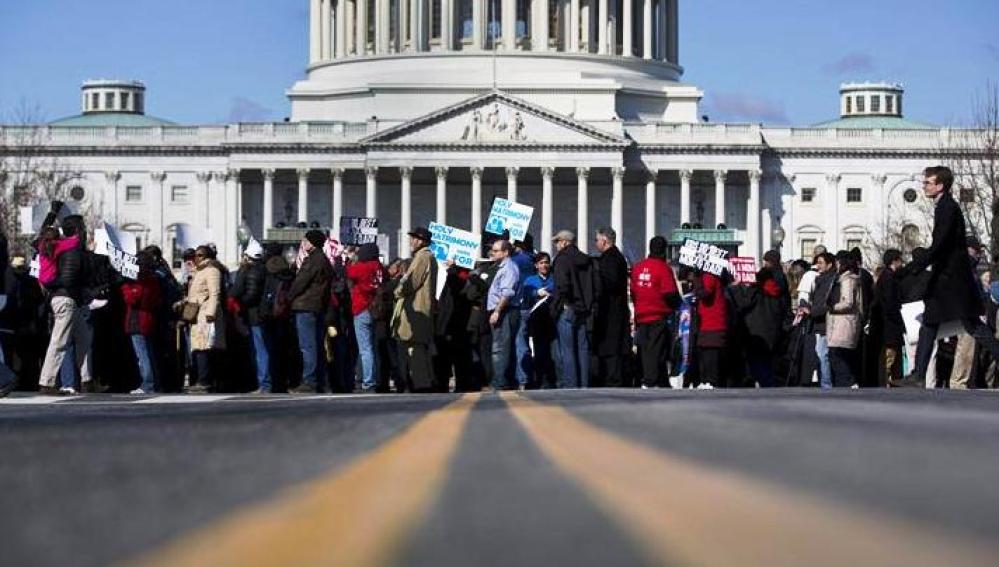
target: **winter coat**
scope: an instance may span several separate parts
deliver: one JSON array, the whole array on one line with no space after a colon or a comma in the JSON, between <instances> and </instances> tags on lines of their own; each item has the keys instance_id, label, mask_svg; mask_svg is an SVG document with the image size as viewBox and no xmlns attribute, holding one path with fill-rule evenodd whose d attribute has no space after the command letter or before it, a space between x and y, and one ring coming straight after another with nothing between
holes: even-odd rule
<instances>
[{"instance_id":1,"label":"winter coat","mask_svg":"<svg viewBox=\"0 0 999 567\"><path fill-rule=\"evenodd\" d=\"M936 325L950 321L976 318L983 313L979 290L967 251L966 228L963 213L950 193L946 192L939 197L934 212L934 226L931 244L925 256L913 260L910 266L915 274L928 268L932 268L927 287L925 301L924 323Z\"/></svg>"},{"instance_id":2,"label":"winter coat","mask_svg":"<svg viewBox=\"0 0 999 567\"><path fill-rule=\"evenodd\" d=\"M757 274L757 284L748 286L735 286L731 289L734 302L743 321L749 338L749 348L762 349L772 352L780 342L785 314L784 293L771 270L765 268Z\"/></svg>"},{"instance_id":3,"label":"winter coat","mask_svg":"<svg viewBox=\"0 0 999 567\"><path fill-rule=\"evenodd\" d=\"M575 245L570 245L555 255L552 268L555 281L555 292L553 312L557 319L564 308L571 309L578 315L589 316L595 304L596 291L592 274L593 268L589 257L581 252Z\"/></svg>"},{"instance_id":4,"label":"winter coat","mask_svg":"<svg viewBox=\"0 0 999 567\"><path fill-rule=\"evenodd\" d=\"M854 349L858 347L865 308L863 301L863 295L862 284L858 275L847 272L839 275L838 280L829 299L830 303L826 324L826 335L829 348L837 348Z\"/></svg>"},{"instance_id":5,"label":"winter coat","mask_svg":"<svg viewBox=\"0 0 999 567\"><path fill-rule=\"evenodd\" d=\"M433 344L435 331L434 316L437 269L437 262L428 248L422 248L414 254L409 268L400 281L394 293L396 301L394 308L392 324L393 335L398 341L422 344Z\"/></svg>"},{"instance_id":6,"label":"winter coat","mask_svg":"<svg viewBox=\"0 0 999 567\"><path fill-rule=\"evenodd\" d=\"M288 294L291 301L291 307L293 311L320 313L325 313L328 305L330 293L330 282L332 274L332 268L328 259L321 249L315 248L306 258L297 273Z\"/></svg>"},{"instance_id":7,"label":"winter coat","mask_svg":"<svg viewBox=\"0 0 999 567\"><path fill-rule=\"evenodd\" d=\"M83 250L79 247L61 252L56 260L57 266L57 274L55 280L47 287L51 292L52 297L68 297L74 299L78 305L82 303L88 282L86 266L83 255Z\"/></svg>"},{"instance_id":8,"label":"winter coat","mask_svg":"<svg viewBox=\"0 0 999 567\"><path fill-rule=\"evenodd\" d=\"M726 345L728 322L728 306L725 291L725 286L721 278L707 272L704 272L696 276L695 283L696 307L698 319L698 346L716 348L721 348Z\"/></svg>"},{"instance_id":9,"label":"winter coat","mask_svg":"<svg viewBox=\"0 0 999 567\"><path fill-rule=\"evenodd\" d=\"M631 295L635 308L635 323L641 324L659 321L669 316L680 305L680 297L674 273L668 262L661 258L649 257L635 264L631 276Z\"/></svg>"},{"instance_id":10,"label":"winter coat","mask_svg":"<svg viewBox=\"0 0 999 567\"><path fill-rule=\"evenodd\" d=\"M241 308L241 313L245 316L247 325L254 326L261 324L260 307L267 275L267 269L262 260L252 260L248 264L241 266L236 275L235 281L229 295L237 301Z\"/></svg>"},{"instance_id":11,"label":"winter coat","mask_svg":"<svg viewBox=\"0 0 999 567\"><path fill-rule=\"evenodd\" d=\"M630 350L631 344L630 326L631 314L628 303L629 270L627 261L617 247L612 247L602 253L596 261L601 282L601 292L597 298L597 307L594 328L595 351L598 355L605 356L620 355Z\"/></svg>"},{"instance_id":12,"label":"winter coat","mask_svg":"<svg viewBox=\"0 0 999 567\"><path fill-rule=\"evenodd\" d=\"M821 335L826 335L827 323L827 317L829 306L829 299L833 287L836 281L837 275L833 269L825 273L819 274L815 282L815 286L814 291L811 296L810 315L813 323L813 329L816 334Z\"/></svg>"},{"instance_id":13,"label":"winter coat","mask_svg":"<svg viewBox=\"0 0 999 567\"><path fill-rule=\"evenodd\" d=\"M225 341L224 312L222 308L222 271L219 265L214 260L203 260L197 267L188 290L187 301L198 304L199 308L196 324L192 325L190 331L190 343L192 351L202 351L216 349L224 349L226 345ZM208 322L208 317L213 317L215 322Z\"/></svg>"},{"instance_id":14,"label":"winter coat","mask_svg":"<svg viewBox=\"0 0 999 567\"><path fill-rule=\"evenodd\" d=\"M902 301L899 277L895 272L887 268L881 274L875 287L875 303L872 307L872 324L876 316L881 327L884 342L886 346L900 347L903 343L905 327L901 312Z\"/></svg>"},{"instance_id":15,"label":"winter coat","mask_svg":"<svg viewBox=\"0 0 999 567\"><path fill-rule=\"evenodd\" d=\"M125 306L124 327L125 333L129 335L140 335L148 337L155 333L157 326L157 316L162 300L162 295L158 278L151 274L141 274L137 281L128 281L121 286L121 292Z\"/></svg>"},{"instance_id":16,"label":"winter coat","mask_svg":"<svg viewBox=\"0 0 999 567\"><path fill-rule=\"evenodd\" d=\"M383 274L382 264L376 259L365 261L360 261L349 265L346 269L346 276L351 285L350 290L352 313L355 317L366 311L374 300L378 289L382 282Z\"/></svg>"}]
</instances>

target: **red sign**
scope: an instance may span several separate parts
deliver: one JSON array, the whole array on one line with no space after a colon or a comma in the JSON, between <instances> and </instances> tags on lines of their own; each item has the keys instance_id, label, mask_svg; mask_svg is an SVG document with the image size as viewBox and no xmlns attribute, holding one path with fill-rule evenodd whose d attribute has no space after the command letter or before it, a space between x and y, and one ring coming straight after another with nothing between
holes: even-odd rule
<instances>
[{"instance_id":1,"label":"red sign","mask_svg":"<svg viewBox=\"0 0 999 567\"><path fill-rule=\"evenodd\" d=\"M751 257L734 257L729 259L733 269L735 279L738 284L751 284L756 282L756 260Z\"/></svg>"}]
</instances>

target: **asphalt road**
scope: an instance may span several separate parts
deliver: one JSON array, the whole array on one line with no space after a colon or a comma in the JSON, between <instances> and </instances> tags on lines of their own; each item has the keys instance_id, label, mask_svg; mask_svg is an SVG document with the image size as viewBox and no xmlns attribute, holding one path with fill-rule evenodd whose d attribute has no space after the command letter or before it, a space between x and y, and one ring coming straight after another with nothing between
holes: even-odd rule
<instances>
[{"instance_id":1,"label":"asphalt road","mask_svg":"<svg viewBox=\"0 0 999 567\"><path fill-rule=\"evenodd\" d=\"M58 400L17 396L0 403L0 565L429 565L996 565L999 546L999 393L934 391L631 391L593 390L470 395L301 397L131 397L91 396Z\"/></svg>"}]
</instances>

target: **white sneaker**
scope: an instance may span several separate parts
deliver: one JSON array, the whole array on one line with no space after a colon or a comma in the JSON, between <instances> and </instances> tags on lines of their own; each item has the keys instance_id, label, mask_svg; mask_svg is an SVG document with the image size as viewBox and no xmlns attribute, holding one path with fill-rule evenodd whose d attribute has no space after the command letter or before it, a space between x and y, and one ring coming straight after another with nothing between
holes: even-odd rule
<instances>
[{"instance_id":1,"label":"white sneaker","mask_svg":"<svg viewBox=\"0 0 999 567\"><path fill-rule=\"evenodd\" d=\"M642 386L641 384L641 389L644 390L649 390L650 388L648 386L643 384Z\"/></svg>"},{"instance_id":2,"label":"white sneaker","mask_svg":"<svg viewBox=\"0 0 999 567\"><path fill-rule=\"evenodd\" d=\"M77 395L77 391L72 387L61 387L58 392L62 395L73 396Z\"/></svg>"},{"instance_id":3,"label":"white sneaker","mask_svg":"<svg viewBox=\"0 0 999 567\"><path fill-rule=\"evenodd\" d=\"M715 388L709 383L702 383L697 386L697 389L702 390L712 390Z\"/></svg>"},{"instance_id":4,"label":"white sneaker","mask_svg":"<svg viewBox=\"0 0 999 567\"><path fill-rule=\"evenodd\" d=\"M150 392L147 392L141 388L138 388L130 392L131 395L145 395L149 393Z\"/></svg>"}]
</instances>

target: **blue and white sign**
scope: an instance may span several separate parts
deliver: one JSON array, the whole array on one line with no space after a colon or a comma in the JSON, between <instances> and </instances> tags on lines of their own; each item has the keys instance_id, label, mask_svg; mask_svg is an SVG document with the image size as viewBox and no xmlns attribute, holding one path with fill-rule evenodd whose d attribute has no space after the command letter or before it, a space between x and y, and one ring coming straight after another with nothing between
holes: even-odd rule
<instances>
[{"instance_id":1,"label":"blue and white sign","mask_svg":"<svg viewBox=\"0 0 999 567\"><path fill-rule=\"evenodd\" d=\"M474 269L481 244L481 235L455 228L450 226L433 222L428 226L432 236L430 247L437 261L442 262L453 260L456 265L470 269Z\"/></svg>"},{"instance_id":2,"label":"blue and white sign","mask_svg":"<svg viewBox=\"0 0 999 567\"><path fill-rule=\"evenodd\" d=\"M526 234L533 216L534 208L505 199L496 198L486 225L486 232L502 236L504 230L508 230L513 241L522 241Z\"/></svg>"}]
</instances>

